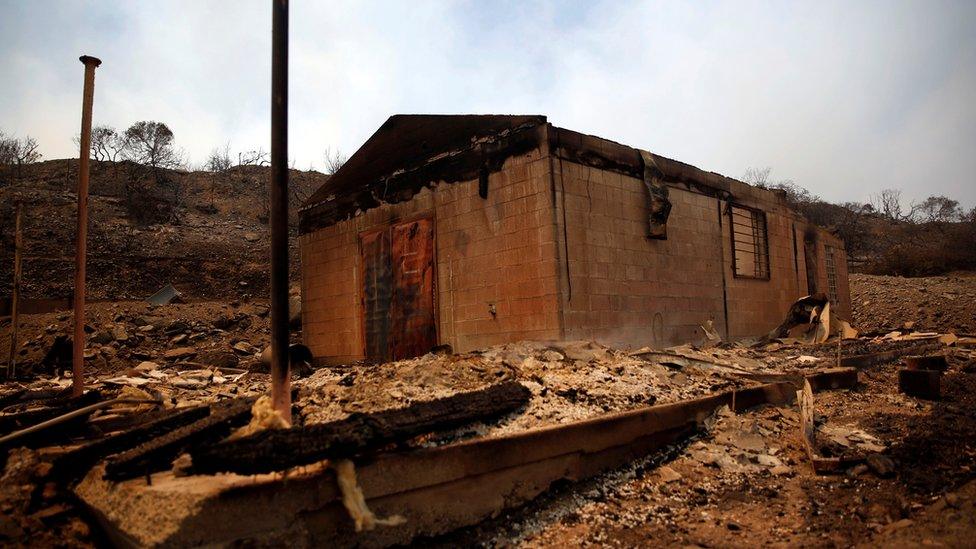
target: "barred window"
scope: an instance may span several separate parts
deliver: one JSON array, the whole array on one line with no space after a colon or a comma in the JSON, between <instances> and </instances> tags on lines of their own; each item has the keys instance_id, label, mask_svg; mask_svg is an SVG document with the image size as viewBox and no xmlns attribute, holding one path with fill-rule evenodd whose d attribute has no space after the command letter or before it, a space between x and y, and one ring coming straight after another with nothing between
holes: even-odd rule
<instances>
[{"instance_id":1,"label":"barred window","mask_svg":"<svg viewBox=\"0 0 976 549\"><path fill-rule=\"evenodd\" d=\"M768 280L770 276L766 217L764 211L739 205L730 204L729 211L732 246L732 259L734 270L734 276L738 278L751 278Z\"/></svg>"},{"instance_id":2,"label":"barred window","mask_svg":"<svg viewBox=\"0 0 976 549\"><path fill-rule=\"evenodd\" d=\"M828 297L831 303L836 305L838 301L837 282L836 267L834 257L834 247L830 246L825 246L825 263L828 285Z\"/></svg>"}]
</instances>

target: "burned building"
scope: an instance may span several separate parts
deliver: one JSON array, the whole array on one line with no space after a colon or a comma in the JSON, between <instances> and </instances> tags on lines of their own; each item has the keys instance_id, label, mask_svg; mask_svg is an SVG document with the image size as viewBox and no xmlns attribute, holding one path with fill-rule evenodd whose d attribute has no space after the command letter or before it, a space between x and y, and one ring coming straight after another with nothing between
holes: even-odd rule
<instances>
[{"instance_id":1,"label":"burned building","mask_svg":"<svg viewBox=\"0 0 976 549\"><path fill-rule=\"evenodd\" d=\"M300 213L304 340L320 363L338 363L363 359L380 361L420 355L441 343L460 351L521 339L554 340L590 339L621 347L672 345L702 338L702 325L710 321L719 335L730 339L764 334L777 325L796 297L818 292L826 293L841 316L849 317L850 305L844 243L791 209L782 193L768 190L625 145L553 126L542 116L460 115L398 115L390 117L324 186L317 190Z\"/></svg>"}]
</instances>

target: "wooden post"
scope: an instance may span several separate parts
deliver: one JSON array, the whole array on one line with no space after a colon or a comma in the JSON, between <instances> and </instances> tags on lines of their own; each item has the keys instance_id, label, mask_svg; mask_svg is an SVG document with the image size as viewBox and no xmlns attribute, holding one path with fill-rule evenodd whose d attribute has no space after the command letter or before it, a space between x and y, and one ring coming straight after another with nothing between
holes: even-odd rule
<instances>
[{"instance_id":1,"label":"wooden post","mask_svg":"<svg viewBox=\"0 0 976 549\"><path fill-rule=\"evenodd\" d=\"M15 224L15 247L13 281L11 308L11 330L10 335L11 339L7 375L7 380L14 379L16 368L16 357L18 334L18 317L19 295L20 291L22 270L21 269L21 259L23 243L22 234L22 206L19 202L16 207Z\"/></svg>"},{"instance_id":2,"label":"wooden post","mask_svg":"<svg viewBox=\"0 0 976 549\"><path fill-rule=\"evenodd\" d=\"M85 314L86 254L88 215L88 194L91 127L95 69L102 62L95 57L81 56L80 60L85 66L79 164L79 182L77 192L78 207L77 220L76 265L74 288L74 333L73 337L72 396L80 396L84 390L84 380Z\"/></svg>"}]
</instances>

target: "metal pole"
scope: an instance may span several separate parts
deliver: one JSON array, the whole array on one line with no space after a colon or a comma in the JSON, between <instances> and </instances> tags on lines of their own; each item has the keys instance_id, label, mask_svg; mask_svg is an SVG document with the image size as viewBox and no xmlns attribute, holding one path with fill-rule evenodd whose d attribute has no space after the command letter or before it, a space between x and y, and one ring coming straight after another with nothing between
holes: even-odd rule
<instances>
[{"instance_id":1,"label":"metal pole","mask_svg":"<svg viewBox=\"0 0 976 549\"><path fill-rule=\"evenodd\" d=\"M288 181L287 164L288 160L287 141L288 69L288 0L273 0L272 75L271 136L271 330L272 362L271 366L272 402L275 410L290 423L291 416L290 375L288 349L289 344L288 261Z\"/></svg>"},{"instance_id":2,"label":"metal pole","mask_svg":"<svg viewBox=\"0 0 976 549\"><path fill-rule=\"evenodd\" d=\"M7 379L12 380L15 375L19 317L18 312L22 270L21 269L21 257L23 244L22 235L22 206L19 202L16 207L15 224L15 239L14 272L11 306L11 330L10 334L11 340L9 358L7 372Z\"/></svg>"},{"instance_id":3,"label":"metal pole","mask_svg":"<svg viewBox=\"0 0 976 549\"><path fill-rule=\"evenodd\" d=\"M82 395L84 388L85 307L86 259L86 251L88 220L88 195L91 128L95 69L102 63L99 59L88 56L80 56L80 60L85 66L79 164L79 180L77 192L78 207L77 220L76 265L74 288L74 326L72 375L73 373L72 396Z\"/></svg>"}]
</instances>

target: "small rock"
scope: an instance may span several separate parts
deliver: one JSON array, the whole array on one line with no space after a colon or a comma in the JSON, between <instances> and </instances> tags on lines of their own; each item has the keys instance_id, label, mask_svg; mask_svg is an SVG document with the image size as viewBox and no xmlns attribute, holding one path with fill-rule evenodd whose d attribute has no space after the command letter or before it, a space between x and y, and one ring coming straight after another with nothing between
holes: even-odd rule
<instances>
[{"instance_id":1,"label":"small rock","mask_svg":"<svg viewBox=\"0 0 976 549\"><path fill-rule=\"evenodd\" d=\"M180 344L186 341L187 341L188 337L186 334L181 334L176 336L171 339L171 344Z\"/></svg>"},{"instance_id":2,"label":"small rock","mask_svg":"<svg viewBox=\"0 0 976 549\"><path fill-rule=\"evenodd\" d=\"M165 331L168 333L173 333L184 332L189 330L189 325L185 321L177 320L172 322L166 327Z\"/></svg>"},{"instance_id":3,"label":"small rock","mask_svg":"<svg viewBox=\"0 0 976 549\"><path fill-rule=\"evenodd\" d=\"M245 355L253 354L256 352L255 348L248 343L243 341L239 341L233 345L232 349L236 352Z\"/></svg>"},{"instance_id":4,"label":"small rock","mask_svg":"<svg viewBox=\"0 0 976 549\"><path fill-rule=\"evenodd\" d=\"M140 372L146 372L158 369L160 367L157 363L150 361L143 361L138 364L134 369Z\"/></svg>"},{"instance_id":5,"label":"small rock","mask_svg":"<svg viewBox=\"0 0 976 549\"><path fill-rule=\"evenodd\" d=\"M170 349L164 353L164 358L173 360L176 359L185 358L193 356L196 354L196 349L189 347L180 347L178 348Z\"/></svg>"},{"instance_id":6,"label":"small rock","mask_svg":"<svg viewBox=\"0 0 976 549\"><path fill-rule=\"evenodd\" d=\"M243 237L245 241L250 242L255 242L259 240L260 240L260 236L256 233L250 232L246 233L245 233Z\"/></svg>"},{"instance_id":7,"label":"small rock","mask_svg":"<svg viewBox=\"0 0 976 549\"><path fill-rule=\"evenodd\" d=\"M89 338L90 342L102 345L112 342L114 339L112 332L106 330L102 330L97 332Z\"/></svg>"},{"instance_id":8,"label":"small rock","mask_svg":"<svg viewBox=\"0 0 976 549\"><path fill-rule=\"evenodd\" d=\"M155 326L151 324L146 324L144 325L139 327L138 330L141 333L146 333L151 332L155 330Z\"/></svg>"},{"instance_id":9,"label":"small rock","mask_svg":"<svg viewBox=\"0 0 976 549\"><path fill-rule=\"evenodd\" d=\"M770 473L776 476L784 476L788 475L792 473L791 467L784 465L778 465L770 469Z\"/></svg>"},{"instance_id":10,"label":"small rock","mask_svg":"<svg viewBox=\"0 0 976 549\"><path fill-rule=\"evenodd\" d=\"M729 521L726 526L727 526L728 530L733 531L739 531L743 528L738 523L731 521Z\"/></svg>"},{"instance_id":11,"label":"small rock","mask_svg":"<svg viewBox=\"0 0 976 549\"><path fill-rule=\"evenodd\" d=\"M869 469L868 465L862 463L855 466L847 470L847 475L850 477L854 477L859 476L867 472Z\"/></svg>"},{"instance_id":12,"label":"small rock","mask_svg":"<svg viewBox=\"0 0 976 549\"><path fill-rule=\"evenodd\" d=\"M895 465L893 461L885 455L876 453L869 455L866 459L867 464L879 477L887 477L893 475L895 471Z\"/></svg>"},{"instance_id":13,"label":"small rock","mask_svg":"<svg viewBox=\"0 0 976 549\"><path fill-rule=\"evenodd\" d=\"M239 358L233 353L228 351L214 350L201 352L196 359L198 362L221 369L226 368L237 368L239 363Z\"/></svg>"},{"instance_id":14,"label":"small rock","mask_svg":"<svg viewBox=\"0 0 976 549\"><path fill-rule=\"evenodd\" d=\"M945 501L950 507L957 508L959 507L959 498L957 494L951 492L944 495Z\"/></svg>"},{"instance_id":15,"label":"small rock","mask_svg":"<svg viewBox=\"0 0 976 549\"><path fill-rule=\"evenodd\" d=\"M886 527L890 530L898 530L912 525L914 522L913 520L905 518L892 523Z\"/></svg>"},{"instance_id":16,"label":"small rock","mask_svg":"<svg viewBox=\"0 0 976 549\"><path fill-rule=\"evenodd\" d=\"M666 483L670 483L681 479L682 475L670 467L668 466L663 466L658 468L658 474L661 480Z\"/></svg>"}]
</instances>

